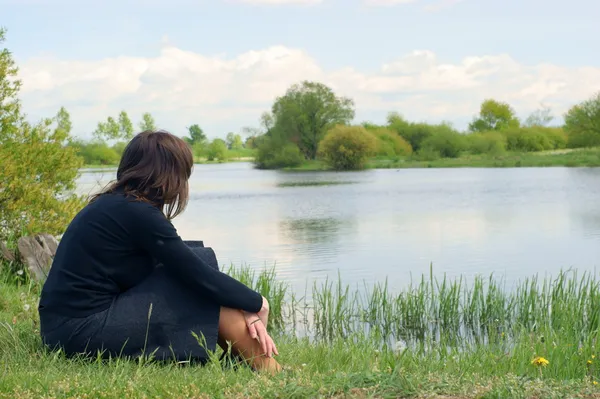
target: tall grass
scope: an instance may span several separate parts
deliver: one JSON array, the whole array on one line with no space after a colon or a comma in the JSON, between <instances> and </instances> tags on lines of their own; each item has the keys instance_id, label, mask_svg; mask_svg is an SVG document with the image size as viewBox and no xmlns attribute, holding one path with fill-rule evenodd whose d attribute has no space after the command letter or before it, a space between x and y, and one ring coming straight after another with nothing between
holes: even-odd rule
<instances>
[{"instance_id":1,"label":"tall grass","mask_svg":"<svg viewBox=\"0 0 600 399\"><path fill-rule=\"evenodd\" d=\"M1 268L0 276L0 397L229 397L403 397L451 394L467 397L563 397L577 393L583 396L600 393L595 381L600 381L598 334L600 310L600 280L596 274L565 271L554 277L532 277L509 287L495 276L479 277L470 282L463 278L435 277L431 272L413 281L404 290L393 292L386 281L357 290L343 283L339 277L312 285L302 297L277 278L273 268L260 271L241 266L227 271L259 291L270 300L273 331L281 353L280 360L289 370L289 374L275 378L258 378L248 371L224 371L215 360L201 370L117 359L93 362L64 358L61 354L44 350L40 342L37 309L39 286L15 275L14 269ZM548 367L536 367L530 363L538 355L550 361Z\"/></svg>"},{"instance_id":2,"label":"tall grass","mask_svg":"<svg viewBox=\"0 0 600 399\"><path fill-rule=\"evenodd\" d=\"M230 273L263 293L270 300L272 316L280 333L296 332L300 323L306 335L317 341L328 341L360 333L380 337L380 344L384 346L401 340L414 346L424 342L431 344L442 341L461 348L515 341L511 339L524 333L566 334L580 343L597 335L599 329L600 309L600 280L597 275L587 272L580 275L575 271L563 271L555 277L531 277L508 289L501 278L477 276L469 285L464 278L450 279L445 276L439 278L430 273L398 293L391 292L386 281L357 291L337 280L314 285L310 294L311 301L290 300L290 293L285 284L277 280L273 269L257 274L246 269L231 269Z\"/></svg>"}]
</instances>

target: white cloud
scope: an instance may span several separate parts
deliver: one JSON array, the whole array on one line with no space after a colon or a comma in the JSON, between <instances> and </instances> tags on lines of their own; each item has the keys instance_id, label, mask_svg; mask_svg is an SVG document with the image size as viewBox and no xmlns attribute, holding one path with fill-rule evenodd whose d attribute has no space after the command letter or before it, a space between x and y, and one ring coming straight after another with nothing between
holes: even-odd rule
<instances>
[{"instance_id":1,"label":"white cloud","mask_svg":"<svg viewBox=\"0 0 600 399\"><path fill-rule=\"evenodd\" d=\"M412 3L419 0L364 0L365 4L371 6L389 6L401 4L405 4Z\"/></svg>"},{"instance_id":2,"label":"white cloud","mask_svg":"<svg viewBox=\"0 0 600 399\"><path fill-rule=\"evenodd\" d=\"M317 80L331 86L337 93L355 98L359 120L390 111L399 111L410 119L435 121L446 120L464 122L475 114L481 101L489 97L510 102L522 116L537 108L541 102L552 107L558 116L571 105L590 96L599 89L600 67L572 67L548 64L525 65L505 54L466 57L459 62L447 64L430 51L415 51L384 64L375 73L368 73L349 67L328 71L323 69L316 60L303 50L279 46L245 52L233 57L200 54L165 45L154 58L118 57L90 61L64 60L48 57L29 59L21 63L20 75L24 83L22 93L25 109L33 117L53 115L63 104L71 112L76 132L87 136L99 121L124 109L136 120L144 111L152 112L161 126L182 135L185 126L197 122L212 135L223 135L247 125L255 125L261 112L269 109L272 101L292 84L304 80Z\"/></svg>"},{"instance_id":3,"label":"white cloud","mask_svg":"<svg viewBox=\"0 0 600 399\"><path fill-rule=\"evenodd\" d=\"M464 1L465 0L440 0L436 2L428 5L425 8L426 11L435 12L440 11L444 9L449 8L460 3Z\"/></svg>"},{"instance_id":4,"label":"white cloud","mask_svg":"<svg viewBox=\"0 0 600 399\"><path fill-rule=\"evenodd\" d=\"M310 5L319 4L323 2L323 0L228 0L231 2L242 3L246 4L267 5Z\"/></svg>"}]
</instances>

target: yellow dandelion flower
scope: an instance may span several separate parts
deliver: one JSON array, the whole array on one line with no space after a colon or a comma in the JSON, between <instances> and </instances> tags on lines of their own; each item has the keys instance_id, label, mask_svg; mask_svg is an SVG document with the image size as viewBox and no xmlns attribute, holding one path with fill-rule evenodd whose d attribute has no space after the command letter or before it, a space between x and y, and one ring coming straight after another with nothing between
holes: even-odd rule
<instances>
[{"instance_id":1,"label":"yellow dandelion flower","mask_svg":"<svg viewBox=\"0 0 600 399\"><path fill-rule=\"evenodd\" d=\"M595 355L591 355L591 358L594 359L595 359L596 356Z\"/></svg>"},{"instance_id":2,"label":"yellow dandelion flower","mask_svg":"<svg viewBox=\"0 0 600 399\"><path fill-rule=\"evenodd\" d=\"M589 365L591 365L593 363L592 360L588 360L587 363Z\"/></svg>"},{"instance_id":3,"label":"yellow dandelion flower","mask_svg":"<svg viewBox=\"0 0 600 399\"><path fill-rule=\"evenodd\" d=\"M546 359L542 357L535 357L531 362L532 365L539 366L547 366L549 363L550 362Z\"/></svg>"},{"instance_id":4,"label":"yellow dandelion flower","mask_svg":"<svg viewBox=\"0 0 600 399\"><path fill-rule=\"evenodd\" d=\"M593 381L593 385L598 385L598 382L597 381Z\"/></svg>"}]
</instances>

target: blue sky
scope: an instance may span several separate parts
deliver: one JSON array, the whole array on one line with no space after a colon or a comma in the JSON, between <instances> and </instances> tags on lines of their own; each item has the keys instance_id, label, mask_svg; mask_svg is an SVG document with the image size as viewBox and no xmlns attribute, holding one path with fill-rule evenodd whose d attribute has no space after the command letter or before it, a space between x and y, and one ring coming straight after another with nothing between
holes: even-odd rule
<instances>
[{"instance_id":1,"label":"blue sky","mask_svg":"<svg viewBox=\"0 0 600 399\"><path fill-rule=\"evenodd\" d=\"M498 0L305 0L274 0L252 1L220 0L202 1L180 0L78 1L0 0L0 24L8 28L8 45L22 69L24 110L33 118L54 114L62 104L72 113L75 134L88 136L98 121L126 109L136 121L143 111L152 112L161 126L181 134L189 123L199 123L210 136L223 136L229 131L239 131L243 126L256 125L260 113L292 83L305 79L319 80L356 100L357 120L383 121L388 111L397 111L414 120L449 121L463 129L486 96L510 102L523 118L542 104L549 105L559 117L568 107L600 90L600 53L598 49L600 0Z\"/></svg>"}]
</instances>

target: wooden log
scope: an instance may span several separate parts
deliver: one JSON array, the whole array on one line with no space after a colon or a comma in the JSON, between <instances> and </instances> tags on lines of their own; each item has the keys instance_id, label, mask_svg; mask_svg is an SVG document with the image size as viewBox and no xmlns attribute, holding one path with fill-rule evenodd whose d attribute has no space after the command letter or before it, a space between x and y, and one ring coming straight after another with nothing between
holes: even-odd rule
<instances>
[{"instance_id":1,"label":"wooden log","mask_svg":"<svg viewBox=\"0 0 600 399\"><path fill-rule=\"evenodd\" d=\"M17 243L20 258L29 272L30 278L41 282L45 280L49 272L53 259L52 252L50 249L51 243L46 243L45 237L40 240L45 244L40 243L39 236L26 236L19 239Z\"/></svg>"}]
</instances>

